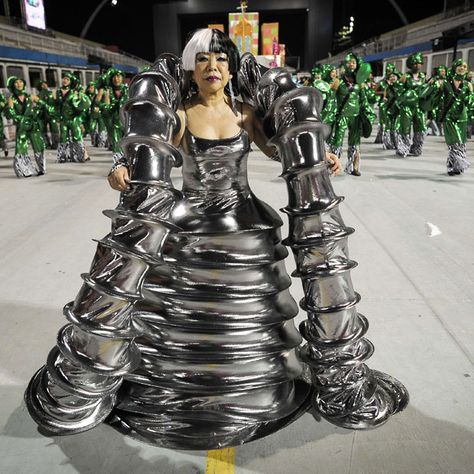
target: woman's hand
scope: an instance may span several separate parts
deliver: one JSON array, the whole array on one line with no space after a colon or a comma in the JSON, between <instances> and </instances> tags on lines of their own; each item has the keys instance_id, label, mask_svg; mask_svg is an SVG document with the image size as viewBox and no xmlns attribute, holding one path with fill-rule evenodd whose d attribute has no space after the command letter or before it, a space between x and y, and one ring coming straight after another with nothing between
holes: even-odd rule
<instances>
[{"instance_id":1,"label":"woman's hand","mask_svg":"<svg viewBox=\"0 0 474 474\"><path fill-rule=\"evenodd\" d=\"M128 170L126 166L120 166L113 171L107 178L110 186L114 189L122 192L128 190L130 181L129 174Z\"/></svg>"},{"instance_id":2,"label":"woman's hand","mask_svg":"<svg viewBox=\"0 0 474 474\"><path fill-rule=\"evenodd\" d=\"M342 167L339 159L335 154L328 152L326 152L325 160L331 172L332 173L330 174L335 176L339 174L342 169Z\"/></svg>"}]
</instances>

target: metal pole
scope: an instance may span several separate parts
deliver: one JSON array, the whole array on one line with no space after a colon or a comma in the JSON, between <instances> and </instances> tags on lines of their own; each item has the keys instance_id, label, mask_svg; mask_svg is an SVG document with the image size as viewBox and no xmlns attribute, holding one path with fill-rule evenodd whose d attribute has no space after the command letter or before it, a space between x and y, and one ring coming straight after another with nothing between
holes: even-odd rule
<instances>
[{"instance_id":1,"label":"metal pole","mask_svg":"<svg viewBox=\"0 0 474 474\"><path fill-rule=\"evenodd\" d=\"M10 12L9 0L3 0L4 8L5 17L10 18L11 15Z\"/></svg>"},{"instance_id":2,"label":"metal pole","mask_svg":"<svg viewBox=\"0 0 474 474\"><path fill-rule=\"evenodd\" d=\"M398 4L395 0L388 0L389 2L393 7L396 11L405 26L406 25L410 23L402 10Z\"/></svg>"},{"instance_id":3,"label":"metal pole","mask_svg":"<svg viewBox=\"0 0 474 474\"><path fill-rule=\"evenodd\" d=\"M105 5L109 0L102 0L102 1L96 8L87 21L80 34L80 38L84 38L88 31L93 21L99 12Z\"/></svg>"}]
</instances>

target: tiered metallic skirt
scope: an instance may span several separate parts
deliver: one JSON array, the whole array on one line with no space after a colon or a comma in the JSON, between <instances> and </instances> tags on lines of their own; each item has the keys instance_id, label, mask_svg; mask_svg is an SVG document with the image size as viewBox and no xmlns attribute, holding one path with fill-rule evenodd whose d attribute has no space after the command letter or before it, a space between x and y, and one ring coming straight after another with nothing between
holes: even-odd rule
<instances>
[{"instance_id":1,"label":"tiered metallic skirt","mask_svg":"<svg viewBox=\"0 0 474 474\"><path fill-rule=\"evenodd\" d=\"M303 381L295 381L302 371L294 350L302 340L292 321L299 309L288 291L290 279L286 273L283 260L288 251L282 246L277 226L264 229L251 229L234 232L204 234L182 233L171 235L165 249L167 264L152 268L146 278L143 291L144 299L135 307L134 320L143 330L143 336L136 339L141 355L141 366L134 372L126 376L118 397L119 401L111 424L136 437L162 445L182 448L186 439L186 448L205 449L242 443L277 430L304 411L310 388Z\"/></svg>"}]
</instances>

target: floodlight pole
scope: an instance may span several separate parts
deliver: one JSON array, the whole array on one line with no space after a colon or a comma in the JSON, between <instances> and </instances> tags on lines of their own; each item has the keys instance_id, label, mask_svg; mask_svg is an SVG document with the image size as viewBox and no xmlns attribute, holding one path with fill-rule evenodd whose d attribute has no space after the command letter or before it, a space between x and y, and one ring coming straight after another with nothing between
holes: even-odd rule
<instances>
[{"instance_id":1,"label":"floodlight pole","mask_svg":"<svg viewBox=\"0 0 474 474\"><path fill-rule=\"evenodd\" d=\"M87 21L80 34L80 38L84 38L86 35L92 23L99 12L110 0L102 0L102 1L96 8Z\"/></svg>"},{"instance_id":2,"label":"floodlight pole","mask_svg":"<svg viewBox=\"0 0 474 474\"><path fill-rule=\"evenodd\" d=\"M9 20L11 15L10 12L9 0L3 0L4 8L5 18L6 16Z\"/></svg>"}]
</instances>

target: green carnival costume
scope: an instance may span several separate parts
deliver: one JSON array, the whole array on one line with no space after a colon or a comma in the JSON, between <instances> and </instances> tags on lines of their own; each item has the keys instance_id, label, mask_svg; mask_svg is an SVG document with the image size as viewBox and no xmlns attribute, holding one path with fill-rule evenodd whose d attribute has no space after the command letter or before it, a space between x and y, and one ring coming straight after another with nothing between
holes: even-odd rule
<instances>
[{"instance_id":1,"label":"green carnival costume","mask_svg":"<svg viewBox=\"0 0 474 474\"><path fill-rule=\"evenodd\" d=\"M40 118L40 126L43 138L47 148L57 149L59 141L59 135L58 118L55 109L55 101L53 92L49 90L48 85L46 81L39 81L39 89L38 96L41 102L44 106L42 109L42 114ZM48 135L48 126L51 135L50 139Z\"/></svg>"},{"instance_id":2,"label":"green carnival costume","mask_svg":"<svg viewBox=\"0 0 474 474\"><path fill-rule=\"evenodd\" d=\"M383 78L377 83L375 90L375 94L378 100L377 101L379 105L378 112L378 128L376 137L373 143L383 144L383 148L387 149L384 143L384 136L385 122L386 120L384 103L385 91L388 86L388 81L390 76L396 69L393 63L387 63L385 70L385 74Z\"/></svg>"},{"instance_id":3,"label":"green carnival costume","mask_svg":"<svg viewBox=\"0 0 474 474\"><path fill-rule=\"evenodd\" d=\"M442 135L442 126L440 121L439 123L438 117L439 111L437 106L433 106L433 108L427 111L428 122L427 127L431 129L431 133L436 136ZM448 69L445 65L441 65L435 68L435 73L433 77L434 80L443 81L447 80L447 69Z\"/></svg>"},{"instance_id":4,"label":"green carnival costume","mask_svg":"<svg viewBox=\"0 0 474 474\"><path fill-rule=\"evenodd\" d=\"M3 115L6 109L7 104L7 100L4 95L0 92L0 148L3 149L5 157L9 156L8 155L8 148L6 139L4 134L4 130Z\"/></svg>"},{"instance_id":5,"label":"green carnival costume","mask_svg":"<svg viewBox=\"0 0 474 474\"><path fill-rule=\"evenodd\" d=\"M84 124L86 132L91 136L91 144L95 147L104 146L106 139L106 131L105 124L103 120L99 105L98 94L96 83L94 81L90 81L85 92L91 102L90 108L84 112Z\"/></svg>"},{"instance_id":6,"label":"green carnival costume","mask_svg":"<svg viewBox=\"0 0 474 474\"><path fill-rule=\"evenodd\" d=\"M367 70L368 65L362 62L358 57L350 52L345 58L345 72L341 78L339 86L336 91L337 110L335 112L334 116L327 119L333 123L332 132L328 141L331 151L339 157L341 156L343 140L347 129L349 133L348 140L348 160L345 169L346 173L358 176L360 175L360 144L361 134L365 137L370 136L372 126L375 116L374 112L368 101L365 89L367 76L358 73Z\"/></svg>"},{"instance_id":7,"label":"green carnival costume","mask_svg":"<svg viewBox=\"0 0 474 474\"><path fill-rule=\"evenodd\" d=\"M382 140L383 148L389 150L396 149L396 134L399 118L400 110L398 100L404 89L404 85L400 80L401 74L394 69L386 79L383 98L380 105L381 116L383 117L383 129Z\"/></svg>"},{"instance_id":8,"label":"green carnival costume","mask_svg":"<svg viewBox=\"0 0 474 474\"><path fill-rule=\"evenodd\" d=\"M63 77L63 86L57 91L56 98L56 107L60 117L60 141L57 154L57 161L61 163L66 161L81 162L85 162L85 149L81 127L81 113L90 107L90 101L88 97L78 89L78 78L73 73L66 73Z\"/></svg>"},{"instance_id":9,"label":"green carnival costume","mask_svg":"<svg viewBox=\"0 0 474 474\"><path fill-rule=\"evenodd\" d=\"M125 76L123 72L114 68L107 70L108 86L106 89L103 101L100 106L104 117L108 132L109 143L113 154L113 158L114 162L118 162L123 156L123 152L120 146L120 141L123 136L123 130L120 118L120 110L128 98L128 86L122 83Z\"/></svg>"},{"instance_id":10,"label":"green carnival costume","mask_svg":"<svg viewBox=\"0 0 474 474\"><path fill-rule=\"evenodd\" d=\"M9 98L9 103L5 111L8 118L14 121L16 128L16 140L15 155L13 165L14 170L17 177L29 177L35 175L43 175L46 171L46 161L44 155L45 146L40 127L39 118L43 112L41 103L35 103L30 95L26 93L23 79L13 76L8 78L7 83L7 87L12 94ZM29 146L30 142L33 149L36 165L34 164L29 156Z\"/></svg>"},{"instance_id":11,"label":"green carnival costume","mask_svg":"<svg viewBox=\"0 0 474 474\"><path fill-rule=\"evenodd\" d=\"M426 132L426 114L420 107L419 98L425 84L426 77L425 73L421 72L421 67L424 62L422 53L416 53L409 56L407 60L407 65L411 70L405 74L404 87L400 92L400 95L397 100L400 110L400 114L397 123L396 141L397 148L396 155L406 157L407 155L418 156L422 155L422 149ZM413 126L413 140L409 137Z\"/></svg>"},{"instance_id":12,"label":"green carnival costume","mask_svg":"<svg viewBox=\"0 0 474 474\"><path fill-rule=\"evenodd\" d=\"M452 65L449 71L447 80L435 80L424 92L423 97L424 101L423 105L425 109L438 108L437 119L443 124L445 140L449 151L447 159L447 170L449 175L457 175L463 173L469 166L466 153L467 126L469 118L474 109L474 97L472 84L466 80L468 69L467 63L461 59L457 59Z\"/></svg>"}]
</instances>

